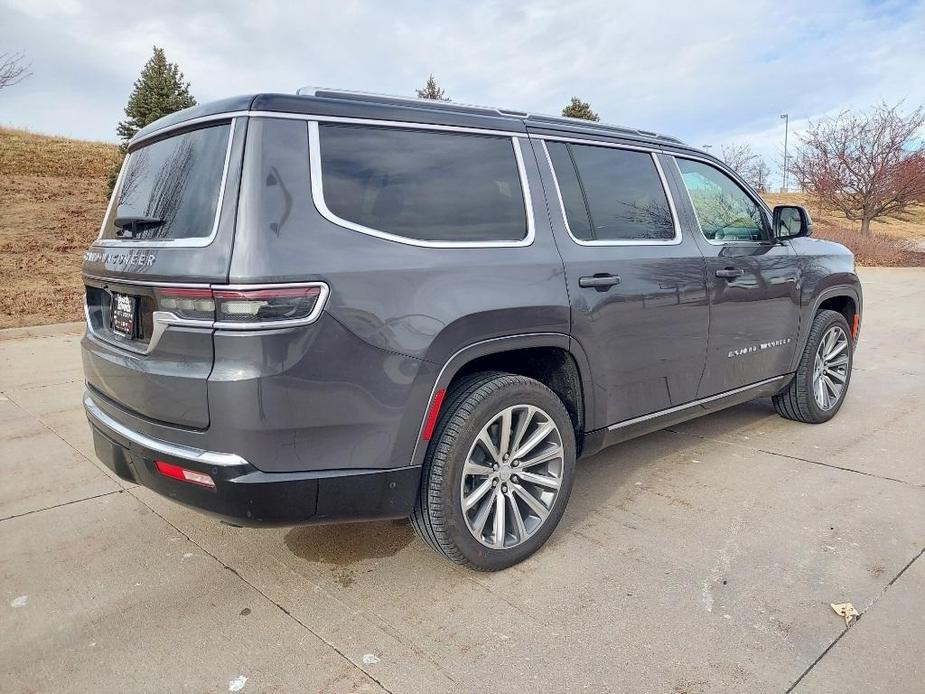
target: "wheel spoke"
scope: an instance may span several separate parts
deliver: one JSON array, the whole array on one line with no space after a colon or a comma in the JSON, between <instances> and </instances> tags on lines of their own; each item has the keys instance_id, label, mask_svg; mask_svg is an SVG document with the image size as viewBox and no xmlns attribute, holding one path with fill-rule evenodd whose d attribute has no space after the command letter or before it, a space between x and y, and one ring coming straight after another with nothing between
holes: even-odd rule
<instances>
[{"instance_id":1,"label":"wheel spoke","mask_svg":"<svg viewBox=\"0 0 925 694\"><path fill-rule=\"evenodd\" d=\"M508 408L502 413L501 418L499 442L499 452L503 455L509 453L510 444L512 429L512 408Z\"/></svg>"},{"instance_id":2,"label":"wheel spoke","mask_svg":"<svg viewBox=\"0 0 925 694\"><path fill-rule=\"evenodd\" d=\"M522 444L514 454L512 458L519 459L531 451L548 436L551 432L555 430L555 425L550 421L539 426L535 432Z\"/></svg>"},{"instance_id":3,"label":"wheel spoke","mask_svg":"<svg viewBox=\"0 0 925 694\"><path fill-rule=\"evenodd\" d=\"M527 405L521 414L518 419L517 426L510 445L510 450L512 453L516 451L520 445L529 425L533 418L535 407Z\"/></svg>"},{"instance_id":4,"label":"wheel spoke","mask_svg":"<svg viewBox=\"0 0 925 694\"><path fill-rule=\"evenodd\" d=\"M828 400L830 403L838 398L839 392L834 383L830 379L826 374L822 378L824 384L828 395L830 396Z\"/></svg>"},{"instance_id":5,"label":"wheel spoke","mask_svg":"<svg viewBox=\"0 0 925 694\"><path fill-rule=\"evenodd\" d=\"M821 407L826 408L826 402L825 397L823 391L823 387L821 374L814 379L814 393L817 404Z\"/></svg>"},{"instance_id":6,"label":"wheel spoke","mask_svg":"<svg viewBox=\"0 0 925 694\"><path fill-rule=\"evenodd\" d=\"M466 462L463 475L469 475L486 476L491 474L493 470L491 466L473 461L471 459Z\"/></svg>"},{"instance_id":7,"label":"wheel spoke","mask_svg":"<svg viewBox=\"0 0 925 694\"><path fill-rule=\"evenodd\" d=\"M846 375L834 369L826 368L825 373L828 377L837 379L840 383L844 384L846 380Z\"/></svg>"},{"instance_id":8,"label":"wheel spoke","mask_svg":"<svg viewBox=\"0 0 925 694\"><path fill-rule=\"evenodd\" d=\"M481 541L486 523L489 516L494 505L494 498L489 498L484 500L475 517L472 522L472 528L477 538Z\"/></svg>"},{"instance_id":9,"label":"wheel spoke","mask_svg":"<svg viewBox=\"0 0 925 694\"><path fill-rule=\"evenodd\" d=\"M494 526L493 530L494 534L494 546L497 548L502 548L504 544L506 523L505 503L505 498L500 489L496 492L494 501L495 505Z\"/></svg>"},{"instance_id":10,"label":"wheel spoke","mask_svg":"<svg viewBox=\"0 0 925 694\"><path fill-rule=\"evenodd\" d=\"M526 490L518 484L512 486L513 491L528 505L535 515L537 515L541 522L547 517L549 512L547 508L537 499Z\"/></svg>"},{"instance_id":11,"label":"wheel spoke","mask_svg":"<svg viewBox=\"0 0 925 694\"><path fill-rule=\"evenodd\" d=\"M465 511L471 510L485 495L488 491L492 489L492 479L487 479L463 499L463 507Z\"/></svg>"},{"instance_id":12,"label":"wheel spoke","mask_svg":"<svg viewBox=\"0 0 925 694\"><path fill-rule=\"evenodd\" d=\"M495 462L500 462L500 456L498 451L488 432L488 427L485 427L480 433L477 440Z\"/></svg>"},{"instance_id":13,"label":"wheel spoke","mask_svg":"<svg viewBox=\"0 0 925 694\"><path fill-rule=\"evenodd\" d=\"M531 467L557 459L562 456L562 447L556 444L554 444L533 458L521 461L520 465L521 469L525 469Z\"/></svg>"},{"instance_id":14,"label":"wheel spoke","mask_svg":"<svg viewBox=\"0 0 925 694\"><path fill-rule=\"evenodd\" d=\"M824 358L826 362L830 361L839 354L844 351L847 346L847 340L836 343L829 351L827 351Z\"/></svg>"},{"instance_id":15,"label":"wheel spoke","mask_svg":"<svg viewBox=\"0 0 925 694\"><path fill-rule=\"evenodd\" d=\"M511 511L517 531L518 542L519 540L521 542L527 538L527 531L524 522L523 517L518 504L511 490L509 490L507 494L507 500L510 507Z\"/></svg>"},{"instance_id":16,"label":"wheel spoke","mask_svg":"<svg viewBox=\"0 0 925 694\"><path fill-rule=\"evenodd\" d=\"M560 480L551 476L543 475L527 472L520 472L519 477L522 482L527 482L551 489L558 489L560 485Z\"/></svg>"},{"instance_id":17,"label":"wheel spoke","mask_svg":"<svg viewBox=\"0 0 925 694\"><path fill-rule=\"evenodd\" d=\"M832 367L847 366L848 362L848 355L843 356L838 358L827 363L828 367Z\"/></svg>"}]
</instances>

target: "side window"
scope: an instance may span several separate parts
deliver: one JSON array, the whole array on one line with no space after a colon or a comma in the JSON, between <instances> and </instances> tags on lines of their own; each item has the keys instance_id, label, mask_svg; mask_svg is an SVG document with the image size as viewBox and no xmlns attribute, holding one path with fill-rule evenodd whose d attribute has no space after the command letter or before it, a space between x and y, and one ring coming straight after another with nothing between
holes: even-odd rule
<instances>
[{"instance_id":1,"label":"side window","mask_svg":"<svg viewBox=\"0 0 925 694\"><path fill-rule=\"evenodd\" d=\"M664 187L652 157L649 153L607 147L554 143L547 143L555 170L571 231L577 239L588 241L672 240L675 236L675 225Z\"/></svg>"},{"instance_id":2,"label":"side window","mask_svg":"<svg viewBox=\"0 0 925 694\"><path fill-rule=\"evenodd\" d=\"M341 219L375 230L416 240L461 242L518 241L525 238L528 230L523 192L512 139L501 137L405 130L396 128L321 124L319 128L323 194L327 208Z\"/></svg>"},{"instance_id":3,"label":"side window","mask_svg":"<svg viewBox=\"0 0 925 694\"><path fill-rule=\"evenodd\" d=\"M681 158L676 158L684 183L688 191L702 230L707 239L719 241L762 241L770 238L770 225L762 209L732 178L713 166L697 161Z\"/></svg>"}]
</instances>

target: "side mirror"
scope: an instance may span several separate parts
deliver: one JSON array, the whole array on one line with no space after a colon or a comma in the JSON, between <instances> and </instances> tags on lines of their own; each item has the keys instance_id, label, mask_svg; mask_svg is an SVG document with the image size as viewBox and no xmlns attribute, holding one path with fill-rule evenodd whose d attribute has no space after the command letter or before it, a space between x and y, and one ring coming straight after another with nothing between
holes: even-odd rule
<instances>
[{"instance_id":1,"label":"side mirror","mask_svg":"<svg viewBox=\"0 0 925 694\"><path fill-rule=\"evenodd\" d=\"M801 206L779 205L773 208L773 226L775 238L786 239L807 236L811 235L813 223L807 210Z\"/></svg>"}]
</instances>

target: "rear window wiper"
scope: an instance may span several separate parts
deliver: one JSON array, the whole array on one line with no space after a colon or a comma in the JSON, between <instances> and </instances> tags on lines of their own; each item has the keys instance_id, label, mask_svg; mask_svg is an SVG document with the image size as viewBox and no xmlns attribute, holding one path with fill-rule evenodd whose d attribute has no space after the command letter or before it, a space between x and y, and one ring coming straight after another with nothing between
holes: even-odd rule
<instances>
[{"instance_id":1,"label":"rear window wiper","mask_svg":"<svg viewBox=\"0 0 925 694\"><path fill-rule=\"evenodd\" d=\"M132 237L142 231L163 225L165 221L159 218L142 216L121 216L114 219L114 224L118 229L115 235L121 237L128 236Z\"/></svg>"}]
</instances>

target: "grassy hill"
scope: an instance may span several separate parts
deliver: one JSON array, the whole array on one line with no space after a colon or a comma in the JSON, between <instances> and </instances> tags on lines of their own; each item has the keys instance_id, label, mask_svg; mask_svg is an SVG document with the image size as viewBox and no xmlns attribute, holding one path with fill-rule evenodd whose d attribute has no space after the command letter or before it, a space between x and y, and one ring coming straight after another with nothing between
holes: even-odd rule
<instances>
[{"instance_id":1,"label":"grassy hill","mask_svg":"<svg viewBox=\"0 0 925 694\"><path fill-rule=\"evenodd\" d=\"M0 128L0 275L3 279L3 289L0 293L0 328L77 320L82 318L83 285L79 276L83 252L97 235L107 202L105 193L107 175L121 158L116 145L33 134L26 131Z\"/></svg>"},{"instance_id":2,"label":"grassy hill","mask_svg":"<svg viewBox=\"0 0 925 694\"><path fill-rule=\"evenodd\" d=\"M97 235L107 202L105 195L107 175L121 158L116 145L34 134L23 130L0 128L0 275L3 279L0 295L0 328L77 320L82 320L83 285L79 276L83 252ZM854 224L834 213L820 209L816 203L799 194L767 194L769 204L792 203L806 205L815 219L815 235L843 242L853 249L862 265L925 265L925 254L911 252L912 244L925 244L925 207L915 208L906 220L889 220L874 223L875 236L868 239L861 238Z\"/></svg>"}]
</instances>

